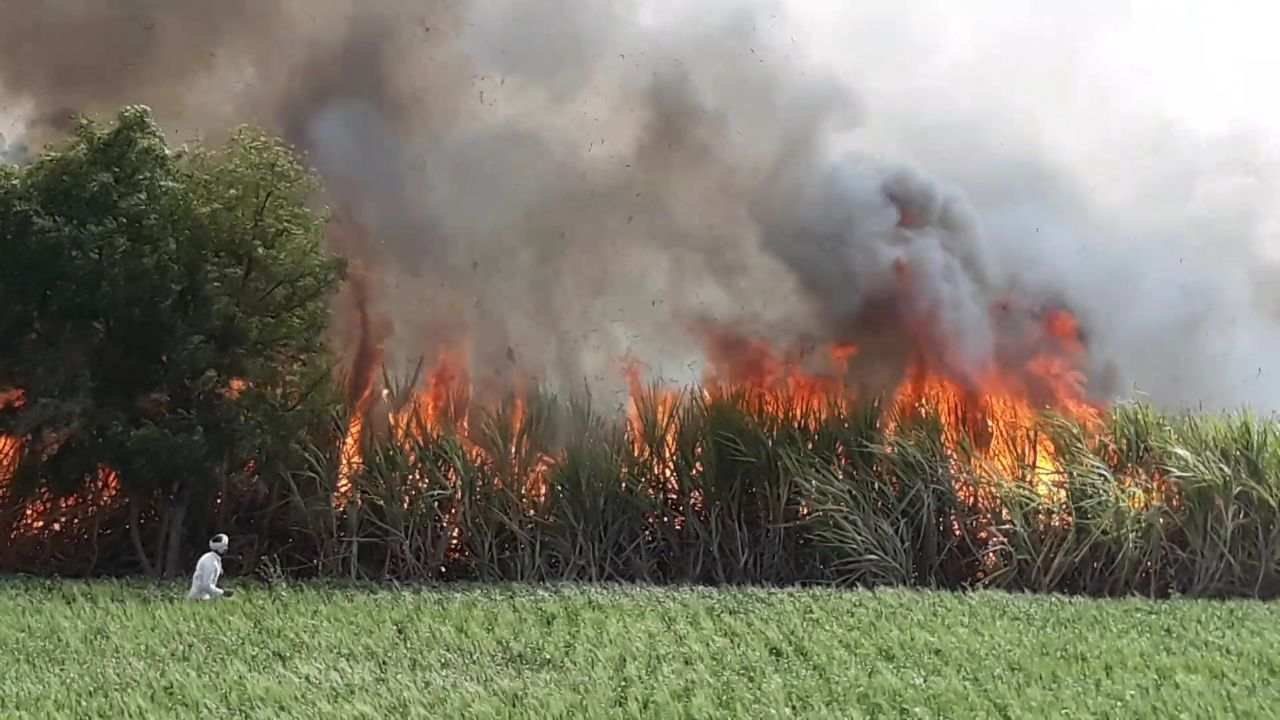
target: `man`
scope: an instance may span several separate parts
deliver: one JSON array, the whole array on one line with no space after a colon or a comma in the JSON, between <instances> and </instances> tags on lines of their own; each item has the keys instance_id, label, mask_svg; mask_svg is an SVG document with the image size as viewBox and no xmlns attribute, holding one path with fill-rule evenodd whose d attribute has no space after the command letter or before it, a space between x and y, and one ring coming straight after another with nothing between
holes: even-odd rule
<instances>
[{"instance_id":1,"label":"man","mask_svg":"<svg viewBox=\"0 0 1280 720\"><path fill-rule=\"evenodd\" d=\"M232 591L216 587L222 573L222 556L227 550L229 546L229 537L224 534L217 534L209 542L210 551L204 554L199 560L192 578L191 588L188 594L188 600L208 600L232 596Z\"/></svg>"}]
</instances>

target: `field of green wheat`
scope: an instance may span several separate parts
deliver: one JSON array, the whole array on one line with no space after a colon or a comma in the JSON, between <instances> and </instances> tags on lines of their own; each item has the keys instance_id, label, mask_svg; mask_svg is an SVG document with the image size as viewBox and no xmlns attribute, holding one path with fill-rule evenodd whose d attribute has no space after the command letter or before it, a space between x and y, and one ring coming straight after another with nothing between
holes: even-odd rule
<instances>
[{"instance_id":1,"label":"field of green wheat","mask_svg":"<svg viewBox=\"0 0 1280 720\"><path fill-rule=\"evenodd\" d=\"M241 584L235 597L222 603L186 604L179 586L44 581L0 583L0 717L7 718L427 718L762 718L777 717L1074 718L1273 717L1280 706L1280 606L1250 601L1073 599L983 592L966 594L889 591L651 589L599 586L523 587L454 585L445 589L339 588Z\"/></svg>"}]
</instances>

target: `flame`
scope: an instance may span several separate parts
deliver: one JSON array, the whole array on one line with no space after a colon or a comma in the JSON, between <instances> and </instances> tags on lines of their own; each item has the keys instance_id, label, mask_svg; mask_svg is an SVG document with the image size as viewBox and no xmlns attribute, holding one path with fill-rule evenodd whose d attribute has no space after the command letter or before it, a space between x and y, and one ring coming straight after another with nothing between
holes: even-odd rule
<instances>
[{"instance_id":1,"label":"flame","mask_svg":"<svg viewBox=\"0 0 1280 720\"><path fill-rule=\"evenodd\" d=\"M339 509L343 508L350 499L353 488L353 477L362 460L360 446L362 439L364 422L359 415L354 415L349 419L347 427L342 439L339 452L337 477L333 500L334 506Z\"/></svg>"},{"instance_id":2,"label":"flame","mask_svg":"<svg viewBox=\"0 0 1280 720\"><path fill-rule=\"evenodd\" d=\"M1099 422L1101 405L1088 398L1083 368L1086 352L1075 315L1056 307L1042 313L1014 361L1004 358L978 374L949 373L938 359L948 356L940 347L922 347L887 400L886 434L897 432L897 419L926 408L938 411L947 452L955 463L985 465L1004 477L1021 478L1051 505L1064 499L1064 474L1050 439L1039 429L1043 411L1056 411L1088 426ZM818 422L857 398L856 383L850 381L861 351L854 342L786 346L706 322L693 326L703 341L706 363L700 391L707 400L747 393L756 409L789 422ZM497 463L511 472L523 472L523 496L534 503L546 494L545 477L555 457L521 460L530 416L521 382L514 382L500 456L490 457L469 438L473 395L467 353L457 348L440 352L428 372L405 399L395 399L386 419L397 442L452 433L476 459ZM674 420L683 392L663 385L645 386L643 366L624 359L621 371L631 394L626 410L626 431L635 457L656 473L654 493L676 493ZM362 388L343 440L336 506L342 507L351 492L352 475L361 463L360 448L374 394L371 375ZM908 288L912 280L907 266L899 268L899 281ZM922 330L913 334L919 344L938 336ZM978 503L976 488L957 488Z\"/></svg>"},{"instance_id":3,"label":"flame","mask_svg":"<svg viewBox=\"0 0 1280 720\"><path fill-rule=\"evenodd\" d=\"M0 489L11 480L16 470L18 458L21 448L20 439L10 436L0 435Z\"/></svg>"},{"instance_id":4,"label":"flame","mask_svg":"<svg viewBox=\"0 0 1280 720\"><path fill-rule=\"evenodd\" d=\"M17 506L20 513L10 532L9 541L21 538L40 538L52 533L81 530L86 519L96 513L108 508L119 494L119 478L117 473L109 467L99 466L95 478L77 493L56 497L47 489L41 488L34 497L25 499ZM4 497L7 486L13 479L24 443L23 438L0 435L0 497ZM23 389L0 390L0 410L23 407L27 399Z\"/></svg>"},{"instance_id":5,"label":"flame","mask_svg":"<svg viewBox=\"0 0 1280 720\"><path fill-rule=\"evenodd\" d=\"M978 373L952 373L941 362L945 348L925 345L936 341L937 333L911 330L918 352L882 406L892 410L883 419L885 433L893 436L901 419L925 408L938 412L946 451L958 468L965 463L995 469L993 475L1024 480L1051 506L1064 500L1064 473L1049 437L1039 430L1041 413L1050 409L1090 426L1099 422L1101 406L1088 397L1083 368L1087 353L1076 317L1063 308L1042 312L1018 351ZM430 367L405 389L380 388L375 375L383 354L380 345L363 336L346 390L351 410L340 439L333 506L340 510L351 502L367 435L385 430L403 447L416 440L449 434L457 439L472 459L493 465L531 511L546 498L548 473L558 459L533 449L529 436L535 416L520 376L513 379L500 426L484 444L472 438L473 413L477 408L466 342L439 351ZM704 345L705 366L699 391L704 401L745 395L764 414L792 423L816 423L847 406L864 390L856 382L862 351L856 342L785 345L708 322L693 326ZM651 492L674 499L680 491L677 473L678 416L689 391L645 382L645 367L626 359L620 368L629 390L624 429L634 456L650 472ZM118 493L117 473L102 467L94 483L82 493L66 498L36 497L25 506L16 533L59 532L84 502L106 507ZM0 436L0 490L14 471L20 439ZM0 392L0 408L24 403L22 391ZM234 398L248 389L245 380L231 377L224 392ZM977 505L983 502L976 487L957 486L959 492ZM363 333L372 325L364 301L358 302ZM909 288L912 279L906 266L899 269L900 283ZM695 512L702 510L702 499L693 492L687 499Z\"/></svg>"},{"instance_id":6,"label":"flame","mask_svg":"<svg viewBox=\"0 0 1280 720\"><path fill-rule=\"evenodd\" d=\"M245 379L238 377L233 377L228 381L227 386L222 392L224 396L231 400L235 400L241 397L244 391L248 389L248 383Z\"/></svg>"},{"instance_id":7,"label":"flame","mask_svg":"<svg viewBox=\"0 0 1280 720\"><path fill-rule=\"evenodd\" d=\"M22 445L21 439L14 436L0 435L0 492L15 474ZM16 408L22 407L26 400L25 393L22 389L13 388L0 390L0 411L11 407Z\"/></svg>"},{"instance_id":8,"label":"flame","mask_svg":"<svg viewBox=\"0 0 1280 720\"><path fill-rule=\"evenodd\" d=\"M354 409L348 420L339 450L337 478L333 498L334 507L343 508L350 499L353 491L353 478L363 462L361 447L363 440L367 414L374 400L372 379L370 379L356 400Z\"/></svg>"},{"instance_id":9,"label":"flame","mask_svg":"<svg viewBox=\"0 0 1280 720\"><path fill-rule=\"evenodd\" d=\"M467 354L459 349L446 349L439 354L433 367L427 374L422 387L399 409L392 412L389 419L392 429L398 439L403 442L416 435L423 437L437 435L446 431L452 431L464 437L469 425L470 389Z\"/></svg>"},{"instance_id":10,"label":"flame","mask_svg":"<svg viewBox=\"0 0 1280 720\"><path fill-rule=\"evenodd\" d=\"M119 494L120 488L118 473L105 466L99 466L96 476L86 487L71 495L55 497L46 489L41 489L37 496L25 502L20 518L11 531L10 539L40 537L49 534L79 530L87 518L110 507Z\"/></svg>"},{"instance_id":11,"label":"flame","mask_svg":"<svg viewBox=\"0 0 1280 720\"><path fill-rule=\"evenodd\" d=\"M356 266L351 269L349 284L357 341L351 371L347 385L348 405L353 411L348 421L339 448L339 465L333 497L334 506L341 508L349 501L353 490L353 478L362 461L360 450L368 412L376 399L374 392L375 373L382 360L383 350L381 342L386 329L375 322L368 279L364 267ZM335 229L335 237L365 238L362 228L340 224Z\"/></svg>"}]
</instances>

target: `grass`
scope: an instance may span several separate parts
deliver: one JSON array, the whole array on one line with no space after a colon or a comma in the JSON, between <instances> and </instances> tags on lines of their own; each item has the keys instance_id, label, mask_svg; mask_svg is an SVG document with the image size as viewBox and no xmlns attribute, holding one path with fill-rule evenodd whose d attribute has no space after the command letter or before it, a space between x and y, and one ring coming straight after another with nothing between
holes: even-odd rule
<instances>
[{"instance_id":1,"label":"grass","mask_svg":"<svg viewBox=\"0 0 1280 720\"><path fill-rule=\"evenodd\" d=\"M901 590L841 592L822 590L673 590L570 586L551 588L458 585L421 591L327 589L315 586L247 586L228 603L195 605L179 601L181 588L117 583L13 582L0 585L0 657L12 659L0 673L0 717L45 719L99 717L448 718L1086 717L1272 717L1280 702L1280 606L1254 602L1096 600L995 593L948 594Z\"/></svg>"}]
</instances>

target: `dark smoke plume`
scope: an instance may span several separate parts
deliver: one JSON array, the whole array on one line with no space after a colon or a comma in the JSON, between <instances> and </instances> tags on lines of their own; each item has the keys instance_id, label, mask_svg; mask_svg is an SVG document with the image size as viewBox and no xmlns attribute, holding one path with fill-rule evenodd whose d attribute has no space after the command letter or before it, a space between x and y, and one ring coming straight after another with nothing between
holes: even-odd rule
<instances>
[{"instance_id":1,"label":"dark smoke plume","mask_svg":"<svg viewBox=\"0 0 1280 720\"><path fill-rule=\"evenodd\" d=\"M896 383L908 362L921 359L963 381L1029 349L1046 308L1069 307L1083 320L1095 393L1104 398L1137 384L1166 404L1280 404L1280 379L1241 384L1242 370L1280 347L1272 321L1263 317L1247 251L1190 287L1199 313L1142 267L1174 218L1100 210L1076 182L1009 138L994 143L980 125L920 108L891 114L897 146L907 142L913 164L896 161L876 145L875 94L866 113L846 83L805 58L787 27L782 2L712 3L669 19L654 19L652 3L514 0L488 2L310 0L198 2L194 0L7 2L0 15L0 98L22 118L28 145L50 138L74 112L107 112L124 103L145 103L181 135L215 136L244 121L285 134L319 170L340 220L333 243L360 267L338 335L357 365L379 359L406 368L467 338L477 386L505 387L519 371L561 387L624 388L617 361L627 355L676 381L693 380L704 349L688 328L709 321L791 343L811 338L860 346L855 374L876 385ZM1100 227L1152 239L1137 251L1107 247L1084 258L1063 248ZM1152 357L1146 326L1177 336L1177 356ZM1209 334L1233 312L1231 338L1250 338L1242 350L1226 349ZM955 185L949 186L918 170L936 165ZM883 33L862 31L870 48Z\"/></svg>"}]
</instances>

